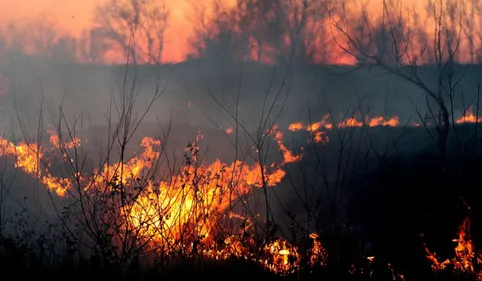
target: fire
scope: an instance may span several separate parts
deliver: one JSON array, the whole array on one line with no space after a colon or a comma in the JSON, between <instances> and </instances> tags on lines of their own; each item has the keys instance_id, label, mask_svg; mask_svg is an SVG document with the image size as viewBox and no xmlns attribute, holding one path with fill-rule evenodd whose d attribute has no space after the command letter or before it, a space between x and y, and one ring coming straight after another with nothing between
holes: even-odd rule
<instances>
[{"instance_id":1,"label":"fire","mask_svg":"<svg viewBox=\"0 0 482 281\"><path fill-rule=\"evenodd\" d=\"M112 192L110 185L123 186L130 192L141 190L131 200L119 207L125 221L122 227L138 230L137 236L158 251L171 255L197 253L213 259L224 259L235 258L254 261L267 270L283 275L293 274L305 266L310 267L325 266L328 255L317 233L311 233L312 245L305 251L280 238L258 243L254 236L254 221L234 212L234 206L246 203L246 197L258 189L277 186L284 178L286 173L277 162L262 168L259 163L249 164L239 160L227 164L219 159L207 164L199 158L199 143L204 137L199 133L195 140L187 146L185 162L180 172L162 180L146 179L144 187L138 187L144 172L155 166L155 159L160 158L161 141L145 136L140 143L141 152L126 161L114 163L107 163L100 169L94 170L92 175L72 175L66 178L54 176L50 172L49 157L59 150L64 160L71 161L68 157L68 151L75 149L82 145L80 139L75 137L70 141L63 141L62 136L48 130L50 147L28 143L23 141L16 143L0 137L0 156L14 157L16 168L37 179L50 191L61 197L69 196L74 185L72 176L78 176L85 187L92 186L101 192ZM432 263L433 271L445 270L450 265L456 272L473 273L482 276L475 266L482 262L482 255L476 255L470 235L470 219L466 218L459 227L457 242L454 258L441 261L426 246L427 257ZM289 129L295 131L304 129L313 134L315 140L320 137L320 142L328 141L325 133L334 127L385 126L393 127L399 124L399 117L385 118L377 117L361 122L354 118L349 118L346 122L330 123L326 114L321 121L308 125L300 123L290 124ZM267 132L274 138L283 157L283 164L300 161L302 155L296 155L285 146L283 133L276 124ZM242 223L228 228L222 223L228 219L233 222L241 219ZM395 274L389 263L388 265L394 278L403 279L403 275ZM367 257L372 264L374 257Z\"/></svg>"},{"instance_id":2,"label":"fire","mask_svg":"<svg viewBox=\"0 0 482 281\"><path fill-rule=\"evenodd\" d=\"M336 124L338 128L357 127L367 126L370 127L376 127L381 126L396 127L400 125L400 120L398 116L395 116L388 119L381 116L371 118L367 117L366 118L365 122L357 120L356 117L350 117L345 119L341 121ZM303 130L303 129L309 132L314 132L318 131L322 129L327 130L333 129L334 125L330 120L332 119L330 114L325 114L321 121L312 123L305 126L300 122L293 123L289 125L288 129L293 132Z\"/></svg>"},{"instance_id":3,"label":"fire","mask_svg":"<svg viewBox=\"0 0 482 281\"><path fill-rule=\"evenodd\" d=\"M273 272L279 273L283 275L291 273L295 273L300 267L300 256L297 248L291 245L283 240L276 240L264 246L264 251L268 257L262 262L265 268Z\"/></svg>"},{"instance_id":4,"label":"fire","mask_svg":"<svg viewBox=\"0 0 482 281\"><path fill-rule=\"evenodd\" d=\"M129 216L134 227L142 227L142 234L161 244L180 239L180 235L184 233L188 224L192 229L192 235L207 238L213 236L218 215L223 213L236 198L240 198L257 188L277 185L286 174L281 168L271 165L269 169L260 169L258 164L249 165L238 160L230 164L224 163L219 159L208 165L198 163L197 155L198 151L197 141L188 149L193 157L192 163L188 163L178 175L173 175L169 181L162 181L158 184L150 183L146 192L139 196L129 212ZM155 157L152 146L161 144L150 139L143 139L146 150L140 160L133 162L126 170L135 178L144 165L149 164L142 159ZM266 171L263 176L260 171Z\"/></svg>"},{"instance_id":5,"label":"fire","mask_svg":"<svg viewBox=\"0 0 482 281\"><path fill-rule=\"evenodd\" d=\"M60 142L59 137L56 133L56 132L52 130L49 130L46 132L50 135L49 140L51 144L53 147L59 149L62 145L62 149L64 149L69 150L74 148L80 146L81 142L79 138L75 137L74 137L72 141L68 142Z\"/></svg>"},{"instance_id":6,"label":"fire","mask_svg":"<svg viewBox=\"0 0 482 281\"><path fill-rule=\"evenodd\" d=\"M338 125L338 127L342 128L349 127L361 127L365 124L361 121L357 121L355 117L351 117L341 121Z\"/></svg>"},{"instance_id":7,"label":"fire","mask_svg":"<svg viewBox=\"0 0 482 281\"><path fill-rule=\"evenodd\" d=\"M366 117L365 122L359 121L355 117L351 117L347 118L342 121L335 124L330 120L334 120L333 119L330 114L325 114L320 121L311 123L307 125L303 125L303 123L299 122L293 123L288 126L288 129L293 132L304 130L311 133L313 137L313 142L325 145L329 142L329 138L326 132L332 130L336 124L337 129L338 128L361 127L365 126L372 127L384 126L385 127L398 127L400 123L400 120L398 116L390 117L392 118L387 119L381 116L372 118Z\"/></svg>"},{"instance_id":8,"label":"fire","mask_svg":"<svg viewBox=\"0 0 482 281\"><path fill-rule=\"evenodd\" d=\"M323 132L317 131L319 132L315 132L314 137L315 144L316 143L322 143L324 145L328 143L329 141L329 137L325 134L327 133Z\"/></svg>"},{"instance_id":9,"label":"fire","mask_svg":"<svg viewBox=\"0 0 482 281\"><path fill-rule=\"evenodd\" d=\"M284 138L283 132L279 130L278 126L275 125L271 130L271 133L274 134L274 137L277 143L279 148L283 155L284 162L286 163L290 163L299 161L301 159L301 155L293 155L291 151L284 145L283 140L283 136Z\"/></svg>"},{"instance_id":10,"label":"fire","mask_svg":"<svg viewBox=\"0 0 482 281\"><path fill-rule=\"evenodd\" d=\"M313 241L313 247L311 248L311 252L309 261L309 265L312 267L319 266L324 266L326 262L328 255L325 248L324 248L322 244L319 240L319 236L315 233L311 233L309 236Z\"/></svg>"},{"instance_id":11,"label":"fire","mask_svg":"<svg viewBox=\"0 0 482 281\"><path fill-rule=\"evenodd\" d=\"M368 125L371 127L382 126L386 126L395 127L399 126L400 122L399 118L396 116L394 117L393 117L388 120L386 120L382 117L377 117L373 118L370 120Z\"/></svg>"},{"instance_id":12,"label":"fire","mask_svg":"<svg viewBox=\"0 0 482 281\"><path fill-rule=\"evenodd\" d=\"M482 121L482 117L480 117L474 114L473 111L473 106L470 106L466 111L465 109L463 116L462 116L456 120L457 125L458 124L471 123L481 123Z\"/></svg>"},{"instance_id":13,"label":"fire","mask_svg":"<svg viewBox=\"0 0 482 281\"><path fill-rule=\"evenodd\" d=\"M311 132L314 137L316 143L327 143L329 140L324 132L332 130L335 126L338 128L352 128L356 127L360 128L365 126L370 127L400 127L400 117L395 116L388 118L382 116L372 117L366 116L365 121L358 120L356 116L348 117L337 123L330 122L333 119L330 114L325 114L321 121L315 122L305 125L301 122L292 123L287 127L291 132L304 131ZM473 123L482 123L482 117L476 116L473 112L473 108L471 105L464 113L463 115L456 120L456 124ZM432 126L431 122L425 122L425 124L416 122L411 124L413 127Z\"/></svg>"},{"instance_id":14,"label":"fire","mask_svg":"<svg viewBox=\"0 0 482 281\"><path fill-rule=\"evenodd\" d=\"M0 138L0 156L11 156L15 157L15 167L20 169L29 175L39 180L48 190L53 191L60 196L64 196L66 192L71 186L70 180L52 176L48 170L50 163L43 163L43 157L48 151L39 145L37 144L27 143L23 141L19 142L17 145L3 138ZM59 142L59 137L50 131L49 132L52 146L50 152L54 149L61 147L68 150L80 145L80 139L74 137L72 142ZM64 159L68 156L64 153L63 155ZM45 167L42 168L42 163Z\"/></svg>"},{"instance_id":15,"label":"fire","mask_svg":"<svg viewBox=\"0 0 482 281\"><path fill-rule=\"evenodd\" d=\"M28 144L22 141L16 145L6 139L0 138L0 145L1 149L0 152L0 156L12 155L16 155L15 167L21 169L31 176L36 176L39 174L40 164L40 160L42 157L44 152L38 147L34 144Z\"/></svg>"},{"instance_id":16,"label":"fire","mask_svg":"<svg viewBox=\"0 0 482 281\"><path fill-rule=\"evenodd\" d=\"M194 162L184 167L182 173L173 177L168 181L163 181L158 185L150 184L147 191L137 198L134 204L125 209L128 213L129 223L136 229L141 229L141 235L158 246L170 245L169 250L201 253L208 257L216 259L227 259L232 257L255 261L262 265L265 269L282 275L294 273L301 268L301 255L297 247L293 246L285 240L279 239L264 244L260 250L263 254L260 258L253 249L257 247L251 231L254 222L228 210L230 206L245 195L249 194L256 188L260 188L264 186L275 186L283 179L285 172L274 164L270 165L270 169L261 169L257 164L249 165L240 161L236 161L229 165L218 160L208 165L201 165L194 156ZM226 211L229 211L229 218L243 220L244 227L241 227L239 234L233 234L226 237L221 245L216 242L225 232L220 222L225 216ZM313 246L310 252L308 266L323 266L327 254L316 234L312 234ZM271 131L285 157L285 163L292 161L298 161L299 156L294 156L282 143L282 133L275 127ZM191 154L196 155L198 148L197 144L192 144ZM187 245L177 241L196 241ZM262 170L266 172L263 178L261 174Z\"/></svg>"},{"instance_id":17,"label":"fire","mask_svg":"<svg viewBox=\"0 0 482 281\"><path fill-rule=\"evenodd\" d=\"M250 248L256 247L250 235L246 235L249 231L252 225L251 220L236 216L246 221L244 229L237 235L233 235L225 239L224 243L226 247L214 253L217 259L222 258L226 259L230 257L240 257L246 260L251 260L257 262L267 270L282 275L287 275L295 273L302 268L306 264L310 269L319 266L325 266L328 257L325 249L319 239L318 234L312 233L308 236L313 240L313 245L306 253L302 253L299 248L292 245L287 241L279 238L267 243L260 249L261 257L257 257L257 253ZM212 250L203 252L209 256L213 255Z\"/></svg>"},{"instance_id":18,"label":"fire","mask_svg":"<svg viewBox=\"0 0 482 281\"><path fill-rule=\"evenodd\" d=\"M245 203L245 196L260 188L275 186L283 180L286 172L274 163L262 169L257 162L251 165L238 160L230 164L225 163L218 159L208 164L198 159L199 148L198 143L203 137L199 134L187 148L186 164L182 168L181 172L165 180L156 181L147 179L147 186L130 201L120 207L125 227L138 230L138 237L156 249L175 255L179 253L188 254L199 253L209 258L218 259L239 258L256 262L267 270L283 275L295 273L304 265L312 267L325 265L327 254L317 235L313 233L309 236L313 241L313 246L304 252L281 238L260 244L256 243L253 230L253 219L244 217L233 212L230 207L239 203ZM62 157L66 158L68 150L75 149L81 145L80 139L75 138L70 142L63 142L61 137L52 131L48 131L51 148L20 142L16 144L5 139L0 139L1 148L0 155L15 157L15 166L33 177L40 179L47 189L62 197L71 196L70 192L74 184L70 178L60 178L49 173L49 155L60 149ZM140 143L142 152L126 161L112 164L106 163L100 170L94 170L93 175L72 175L81 179L85 191L92 186L99 192L111 192L110 184L135 189L140 178L145 170L154 167L154 160L160 156L158 149L161 145L160 141L146 136ZM270 132L273 136L285 158L284 163L298 161L301 157L292 154L283 143L283 133L275 126ZM224 227L221 221L227 218L233 221L242 220L242 225L237 227L237 231Z\"/></svg>"},{"instance_id":19,"label":"fire","mask_svg":"<svg viewBox=\"0 0 482 281\"><path fill-rule=\"evenodd\" d=\"M144 169L148 169L152 167L152 160L159 156L159 152L155 150L155 146L160 146L160 141L148 137L144 137L140 144L144 151L136 157L130 159L124 163L116 163L109 165L107 162L100 171L95 170L93 178L91 181L95 181L96 186L100 186L105 182L110 182L117 185L127 185L136 181L139 177Z\"/></svg>"},{"instance_id":20,"label":"fire","mask_svg":"<svg viewBox=\"0 0 482 281\"><path fill-rule=\"evenodd\" d=\"M285 172L278 168L270 173L265 175L266 183L262 182L261 169L255 165L249 166L239 161L233 162L230 166L218 160L207 166L187 166L180 175L174 176L167 182L162 182L157 186L151 185L146 193L138 198L130 210L131 223L136 227L146 225L142 229L143 235L153 238L158 243L166 243L171 240L176 241L185 231L186 225L191 225L193 229L192 235L206 238L212 235L216 222L216 216L224 211L229 207L232 197L238 198L251 192L254 187L261 187L265 184L269 186L274 186L281 181L284 176ZM238 180L234 183L233 178Z\"/></svg>"},{"instance_id":21,"label":"fire","mask_svg":"<svg viewBox=\"0 0 482 281\"><path fill-rule=\"evenodd\" d=\"M426 245L425 250L427 254L427 258L432 264L432 269L435 271L440 271L444 270L449 266L453 267L454 272L463 273L475 274L480 277L482 276L480 272L475 270L477 265L482 263L482 254L475 254L474 246L470 236L470 226L471 222L469 217L466 217L459 227L457 239L453 239L453 242L458 242L454 249L455 255L452 259L448 259L441 261L438 258L435 252L431 252ZM481 280L479 277L477 280Z\"/></svg>"},{"instance_id":22,"label":"fire","mask_svg":"<svg viewBox=\"0 0 482 281\"><path fill-rule=\"evenodd\" d=\"M298 131L303 130L303 124L301 122L297 122L297 123L290 124L289 126L289 130L292 131Z\"/></svg>"}]
</instances>

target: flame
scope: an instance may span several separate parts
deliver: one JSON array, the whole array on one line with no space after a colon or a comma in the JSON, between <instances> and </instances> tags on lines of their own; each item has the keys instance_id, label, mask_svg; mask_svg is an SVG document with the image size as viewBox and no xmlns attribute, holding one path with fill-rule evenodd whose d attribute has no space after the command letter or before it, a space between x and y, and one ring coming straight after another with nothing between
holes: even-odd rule
<instances>
[{"instance_id":1,"label":"flame","mask_svg":"<svg viewBox=\"0 0 482 281\"><path fill-rule=\"evenodd\" d=\"M384 117L380 116L371 118L367 116L365 122L359 121L354 117L348 117L341 121L336 124L338 128L357 127L367 126L372 127L385 126L392 127L396 127L400 125L400 120L398 116L394 116L388 119ZM320 121L312 123L308 125L304 126L302 122L293 123L289 125L288 129L293 132L303 130L304 127L307 132L315 132L321 130L329 130L333 129L334 125L330 120L332 120L331 114L325 114Z\"/></svg>"},{"instance_id":2,"label":"flame","mask_svg":"<svg viewBox=\"0 0 482 281\"><path fill-rule=\"evenodd\" d=\"M300 267L300 256L297 248L291 245L285 240L276 240L264 246L264 251L268 257L262 261L265 268L273 272L283 275L291 273L295 273Z\"/></svg>"},{"instance_id":3,"label":"flame","mask_svg":"<svg viewBox=\"0 0 482 281\"><path fill-rule=\"evenodd\" d=\"M284 162L286 163L290 163L299 161L301 159L301 155L293 155L291 151L284 145L283 140L284 135L282 131L281 132L276 124L271 130L271 133L274 134L274 137L277 143L279 148L283 155Z\"/></svg>"},{"instance_id":4,"label":"flame","mask_svg":"<svg viewBox=\"0 0 482 281\"><path fill-rule=\"evenodd\" d=\"M139 230L138 237L170 254L183 253L198 253L214 259L226 259L234 257L258 262L265 269L281 275L293 274L304 266L313 267L326 265L327 253L316 232L309 235L313 242L311 248L305 253L285 240L280 238L258 245L254 237L253 220L235 213L231 207L239 203L245 203L245 197L260 188L273 187L277 185L283 180L286 173L277 163L272 163L266 167L261 167L259 163L250 164L237 160L229 164L218 159L208 164L198 158L199 144L203 137L200 131L194 141L186 147L186 163L182 167L181 172L163 180L146 179L146 186L126 204L121 207L122 219L126 220L124 226ZM64 141L61 135L49 130L51 148L22 141L16 143L0 137L0 156L15 157L15 167L40 181L49 191L54 192L61 197L69 196L74 184L70 177L64 178L55 176L50 173L49 155L60 151L64 160L70 161L68 152L82 145L79 138L73 137L71 141ZM124 162L108 163L91 175L70 175L80 178L85 190L92 185L100 192L111 192L110 184L136 189L145 171L156 166L154 160L160 157L161 141L145 136L140 143L141 153ZM482 255L476 255L470 235L470 220L468 216L459 227L457 242L454 258L441 261L426 246L427 257L432 263L433 271L445 270L450 264L456 272L471 273L482 276L476 269L476 265L482 262ZM376 126L398 126L399 121L398 117L387 118L375 117L362 122L350 117L347 122L329 123L329 115L324 115L321 121L306 126L299 122L288 126L293 131L304 129L317 137L324 138L326 132L337 126L343 127ZM284 164L299 161L302 155L295 155L284 145L284 133L275 125L267 132L274 138L282 155ZM222 222L226 219L244 221L235 230L226 228ZM403 274L395 274L390 264L386 264L396 279L404 280ZM349 271L355 273L358 269L353 267ZM367 257L371 264L375 257Z\"/></svg>"},{"instance_id":5,"label":"flame","mask_svg":"<svg viewBox=\"0 0 482 281\"><path fill-rule=\"evenodd\" d=\"M361 121L357 121L355 117L351 117L341 121L338 125L338 127L342 128L351 127L361 127L365 124Z\"/></svg>"},{"instance_id":6,"label":"flame","mask_svg":"<svg viewBox=\"0 0 482 281\"><path fill-rule=\"evenodd\" d=\"M174 177L168 182L161 182L159 186L150 186L145 195L140 196L130 210L131 223L136 227L144 225L142 233L147 237L151 237L159 243L166 243L172 240L180 239L180 235L185 232L185 225L191 224L198 237L209 237L214 230L213 228L216 223L216 215L225 211L231 202L231 196L238 198L251 192L254 187L261 187L265 184L269 186L274 186L281 181L285 174L283 170L277 169L265 175L266 183L262 182L262 177L260 173L260 168L255 165L249 166L239 161L227 165L218 160L207 166L187 166L180 175ZM241 179L233 184L232 178Z\"/></svg>"},{"instance_id":7,"label":"flame","mask_svg":"<svg viewBox=\"0 0 482 281\"><path fill-rule=\"evenodd\" d=\"M464 112L463 116L462 116L456 120L457 125L458 124L471 123L481 123L482 121L482 117L476 116L473 112L473 106L471 106Z\"/></svg>"},{"instance_id":8,"label":"flame","mask_svg":"<svg viewBox=\"0 0 482 281\"><path fill-rule=\"evenodd\" d=\"M311 249L311 252L309 261L309 265L312 267L318 266L322 266L326 265L326 260L327 262L328 255L319 238L318 234L314 233L312 233L308 236L313 240L313 245Z\"/></svg>"},{"instance_id":9,"label":"flame","mask_svg":"<svg viewBox=\"0 0 482 281\"><path fill-rule=\"evenodd\" d=\"M52 176L49 172L50 163L43 163L42 161L44 156L48 151L39 145L22 141L20 141L17 145L3 138L0 138L0 156L15 156L15 167L20 169L29 175L40 180L41 183L46 186L48 190L53 191L60 196L64 196L67 190L69 190L71 186L71 182L67 179ZM59 141L59 137L52 131L47 131L50 135L50 141L52 145L50 152L55 149L62 148L61 150L64 151L62 155L65 160L67 156L65 151L80 146L80 139L75 137L70 141Z\"/></svg>"},{"instance_id":10,"label":"flame","mask_svg":"<svg viewBox=\"0 0 482 281\"><path fill-rule=\"evenodd\" d=\"M321 144L325 145L329 142L329 138L326 133L327 132L323 132L317 131L314 135L314 139L315 143L323 143Z\"/></svg>"},{"instance_id":11,"label":"flame","mask_svg":"<svg viewBox=\"0 0 482 281\"><path fill-rule=\"evenodd\" d=\"M377 117L370 119L368 125L371 127L382 126L386 126L395 127L399 126L400 122L399 117L396 116L391 118L389 120L385 120L383 117Z\"/></svg>"},{"instance_id":12,"label":"flame","mask_svg":"<svg viewBox=\"0 0 482 281\"><path fill-rule=\"evenodd\" d=\"M60 142L60 141L59 137L55 131L51 130L47 130L47 133L50 135L49 140L51 144L53 147L58 149L60 148L68 150L72 149L75 147L79 147L81 143L81 141L78 137L74 137L72 141L66 142Z\"/></svg>"},{"instance_id":13,"label":"flame","mask_svg":"<svg viewBox=\"0 0 482 281\"><path fill-rule=\"evenodd\" d=\"M293 131L298 131L303 130L303 124L300 122L296 122L298 123L293 123L289 125L289 130L295 132Z\"/></svg>"},{"instance_id":14,"label":"flame","mask_svg":"<svg viewBox=\"0 0 482 281\"><path fill-rule=\"evenodd\" d=\"M469 217L466 217L459 227L458 234L458 238L451 241L458 242L454 249L455 254L453 258L440 261L435 252L431 252L425 244L425 250L427 254L427 258L432 264L433 271L441 271L446 269L450 264L453 268L454 272L474 274L480 277L481 276L480 270L476 272L475 265L482 263L482 254L476 255L473 243L470 236L470 227L471 221ZM480 278L476 280L481 280Z\"/></svg>"},{"instance_id":15,"label":"flame","mask_svg":"<svg viewBox=\"0 0 482 281\"><path fill-rule=\"evenodd\" d=\"M283 276L295 273L303 267L303 255L298 248L292 245L288 241L279 238L274 240L269 243L265 243L261 250L262 254L261 257L256 257L256 254L248 248L254 246L253 240L242 243L240 239L246 240L244 233L253 225L249 222L239 236L234 235L229 237L224 241L227 247L220 251L216 252L217 258L241 257L247 260L252 260L259 263L267 270ZM319 266L326 266L327 256L326 250L318 239L319 237L317 233L312 233L308 236L313 240L313 245L306 254L307 259L306 263L308 267L313 268ZM208 254L213 255L209 250Z\"/></svg>"},{"instance_id":16,"label":"flame","mask_svg":"<svg viewBox=\"0 0 482 281\"><path fill-rule=\"evenodd\" d=\"M304 130L311 133L314 143L320 143L325 146L329 141L329 137L326 132L333 129L334 125L338 128L360 127L364 126L375 127L381 126L396 127L400 125L400 120L398 116L395 116L388 119L382 116L370 118L367 116L365 122L359 121L354 117L350 117L336 124L333 124L331 115L327 113L322 117L321 121L311 123L305 126L300 122L293 123L288 126L288 129L293 132Z\"/></svg>"},{"instance_id":17,"label":"flame","mask_svg":"<svg viewBox=\"0 0 482 281\"><path fill-rule=\"evenodd\" d=\"M187 148L189 162L184 165L181 172L166 180L157 181L148 179L146 188L125 205L121 206L122 219L126 222L123 226L138 230L138 237L147 243L171 254L181 253L186 254L197 252L214 259L240 258L255 261L267 270L283 275L295 273L303 266L301 258L306 257L306 265L312 267L325 265L327 254L317 234L313 233L309 236L313 241L313 246L304 253L284 239L280 238L258 245L254 237L253 220L232 212L229 206L246 200L244 196L259 188L275 186L283 180L285 172L274 163L262 169L258 164L249 164L239 161L227 164L218 159L209 164L203 163L197 156L199 149L198 143L203 138L200 133ZM62 197L71 196L70 192L74 184L70 178L60 178L49 173L49 155L61 150L63 158L68 160L68 151L80 147L82 142L77 138L72 138L72 142L64 142L61 136L49 129L51 147L47 148L22 142L16 144L3 138L0 139L1 150L0 155L15 157L15 167L40 180L48 190L56 193ZM144 170L154 167L154 160L160 156L158 149L161 145L161 141L145 136L140 143L142 152L126 161L111 164L107 163L100 169L94 171L93 175L71 175L78 178L88 195L88 186L94 186L96 191L111 192L116 185L135 189ZM275 126L270 132L274 137L285 158L284 163L298 161L301 157L293 155L284 145L282 132ZM225 218L244 221L237 231L229 230L220 222Z\"/></svg>"}]
</instances>

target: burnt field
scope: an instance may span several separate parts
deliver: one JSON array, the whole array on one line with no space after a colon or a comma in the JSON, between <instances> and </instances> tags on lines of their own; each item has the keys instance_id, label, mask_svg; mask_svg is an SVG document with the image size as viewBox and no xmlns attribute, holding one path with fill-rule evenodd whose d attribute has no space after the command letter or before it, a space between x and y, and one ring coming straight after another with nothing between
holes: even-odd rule
<instances>
[{"instance_id":1,"label":"burnt field","mask_svg":"<svg viewBox=\"0 0 482 281\"><path fill-rule=\"evenodd\" d=\"M480 133L478 111L478 65L455 65L454 69L466 71L464 81L452 98L444 100L450 116L448 124L441 121L440 111L433 110L439 103L428 100L423 89L394 76L352 67L281 65L277 67L253 63L211 66L200 59L177 65L131 67L30 62L30 72L23 71L22 62L5 71L11 89L3 98L5 136L1 140L0 215L0 265L3 271L52 278L98 278L124 280L203 278L263 278L284 279L421 280L428 279L453 280L472 278L479 274L480 201ZM419 72L428 85L436 85L435 67L422 66Z\"/></svg>"}]
</instances>

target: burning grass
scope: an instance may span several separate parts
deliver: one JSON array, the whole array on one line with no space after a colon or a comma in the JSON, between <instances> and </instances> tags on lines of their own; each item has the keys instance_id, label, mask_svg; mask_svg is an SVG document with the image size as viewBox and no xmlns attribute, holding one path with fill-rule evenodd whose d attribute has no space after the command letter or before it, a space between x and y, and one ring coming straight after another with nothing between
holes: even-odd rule
<instances>
[{"instance_id":1,"label":"burning grass","mask_svg":"<svg viewBox=\"0 0 482 281\"><path fill-rule=\"evenodd\" d=\"M183 163L166 177L158 174L163 154L161 140L145 137L140 143L140 152L119 162L105 161L97 168L88 173L79 168L79 155L83 144L79 138L71 136L69 142L50 131L50 146L35 145L22 141L16 144L2 138L0 155L14 158L16 167L43 184L52 196L56 196L63 202L62 208L70 210L89 238L82 242L95 252L126 264L135 256L148 263L163 266L172 262L187 259L195 260L226 261L236 260L254 263L263 269L281 276L301 276L303 272L313 272L320 268L330 268L330 262L336 262L323 243L321 233L304 232L305 242L291 241L279 234L269 218L250 208L249 201L253 194L279 185L287 177L286 164L302 161L303 155L294 153L284 144L284 132L274 125L265 133L273 138L282 156L282 162L261 163L254 161L253 165L238 159L229 164L218 160L206 164L200 153L199 144L203 137L201 133L187 145ZM427 260L431 262L434 271L450 270L457 274L476 275L482 281L482 275L478 269L482 256L475 251L470 235L470 219L466 218L460 227L454 258L442 261L426 247ZM311 134L315 144L326 146L330 143L327 132L336 129L385 126L390 127L401 126L398 117L387 118L379 117L367 118L359 122L354 116L338 122L326 114L320 121L306 125L298 122L288 126L290 131L305 130ZM393 280L405 280L405 276L397 271L391 264L371 256L361 256L365 263L351 264L343 270L350 276L373 277L374 268L382 264ZM67 171L64 176L54 175L52 165L54 159L62 159ZM233 134L233 129L227 129L225 134ZM472 122L464 114L466 122Z\"/></svg>"}]
</instances>

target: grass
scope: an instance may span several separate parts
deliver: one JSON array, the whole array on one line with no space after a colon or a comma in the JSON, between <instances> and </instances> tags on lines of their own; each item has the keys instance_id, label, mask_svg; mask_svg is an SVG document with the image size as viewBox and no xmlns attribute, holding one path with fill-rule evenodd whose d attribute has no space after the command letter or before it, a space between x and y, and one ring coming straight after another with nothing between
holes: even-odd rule
<instances>
[{"instance_id":1,"label":"grass","mask_svg":"<svg viewBox=\"0 0 482 281\"><path fill-rule=\"evenodd\" d=\"M337 253L329 256L327 264L319 267L302 269L291 275L283 277L266 271L258 264L241 259L223 260L192 258L182 259L167 267L154 264L150 266L135 260L126 267L108 259L94 256L79 256L81 246L67 239L39 236L26 230L0 239L0 268L3 274L14 274L18 278L39 277L59 280L67 278L77 280L83 280L91 278L106 280L165 280L204 279L219 280L223 279L244 280L251 278L262 278L266 280L296 279L307 280L334 280L338 279L355 280L390 280L403 274L405 280L460 280L465 278L451 272L435 274L431 269L423 246L425 242L441 256L451 256L454 247L451 241L457 231L457 226L467 214L467 206L461 205L460 196L464 197L472 208L474 243L478 242L480 210L477 206L479 190L478 186L481 164L476 157L470 159L451 156L447 172L441 174L438 168L436 155L413 153L409 157L391 156L381 167L351 182L356 188L350 198L346 210L348 227L342 228L336 236L329 232L321 232L321 240L329 253ZM67 243L61 252L51 252L49 246L53 243ZM314 165L308 156L299 165ZM367 261L367 256L376 256L374 264ZM66 245L71 242L71 252ZM411 137L418 134L412 131Z\"/></svg>"}]
</instances>

